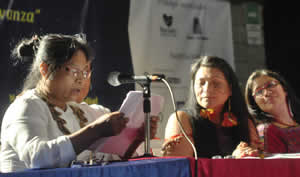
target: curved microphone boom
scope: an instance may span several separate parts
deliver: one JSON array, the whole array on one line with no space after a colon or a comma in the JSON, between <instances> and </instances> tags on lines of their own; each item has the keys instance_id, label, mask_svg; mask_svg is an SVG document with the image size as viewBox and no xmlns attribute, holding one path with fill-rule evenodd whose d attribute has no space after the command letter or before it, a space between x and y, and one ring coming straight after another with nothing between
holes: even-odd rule
<instances>
[{"instance_id":1,"label":"curved microphone boom","mask_svg":"<svg viewBox=\"0 0 300 177\"><path fill-rule=\"evenodd\" d=\"M136 82L140 84L147 84L154 81L162 81L160 80L166 77L162 74L145 75L139 76L131 75L127 74L123 74L115 71L110 73L107 80L109 84L115 87L120 85L123 84L135 83Z\"/></svg>"}]
</instances>

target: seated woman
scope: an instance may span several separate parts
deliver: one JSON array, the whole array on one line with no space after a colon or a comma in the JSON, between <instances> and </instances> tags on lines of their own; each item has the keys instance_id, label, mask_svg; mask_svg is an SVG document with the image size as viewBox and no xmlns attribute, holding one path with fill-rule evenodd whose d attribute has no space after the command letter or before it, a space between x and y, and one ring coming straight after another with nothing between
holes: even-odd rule
<instances>
[{"instance_id":1,"label":"seated woman","mask_svg":"<svg viewBox=\"0 0 300 177\"><path fill-rule=\"evenodd\" d=\"M300 125L299 127L300 119L300 102L293 90L283 78L278 73L268 70L262 69L256 71L251 74L247 82L245 91L246 97L246 101L250 114L264 125L264 151L268 153L295 153L300 152Z\"/></svg>"},{"instance_id":2,"label":"seated woman","mask_svg":"<svg viewBox=\"0 0 300 177\"><path fill-rule=\"evenodd\" d=\"M16 47L14 51L15 56L21 59L25 57L33 59L31 69L24 83L23 91L7 109L2 122L1 141L1 172L12 172L21 171L30 168L50 168L65 167L69 165L71 161L76 159L79 154L91 147L91 145L101 138L117 135L126 127L128 120L122 112L111 112L104 110L97 116L87 110L81 109L80 105L75 103L84 88L85 81L91 77L91 62L93 58L90 47L85 39L80 35L73 35L49 34L38 38L26 39L20 42ZM135 143L139 143L143 141L143 135L138 135ZM134 151L130 147L126 157L130 157ZM155 133L156 129L151 132Z\"/></svg>"},{"instance_id":3,"label":"seated woman","mask_svg":"<svg viewBox=\"0 0 300 177\"><path fill-rule=\"evenodd\" d=\"M169 119L165 131L165 142L162 149L164 156L187 156L192 157L195 155L192 147L184 137L179 125L180 121L186 133L195 146L198 157L203 157L210 158L216 155L226 156L232 154L234 150L241 141L251 144L257 139L257 132L252 121L248 113L238 81L234 72L228 63L224 60L220 58L212 56L203 56L193 64L191 70L191 81L189 98L183 110L177 111L178 119L176 117L176 113L172 114ZM250 155L258 152L254 150L249 149L246 154ZM248 123L250 128L248 128Z\"/></svg>"}]
</instances>

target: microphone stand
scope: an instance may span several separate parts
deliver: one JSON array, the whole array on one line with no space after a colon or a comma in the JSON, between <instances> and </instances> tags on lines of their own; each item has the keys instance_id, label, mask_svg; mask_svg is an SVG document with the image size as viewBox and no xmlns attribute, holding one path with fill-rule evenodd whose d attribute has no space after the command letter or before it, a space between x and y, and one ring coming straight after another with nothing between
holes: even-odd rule
<instances>
[{"instance_id":1,"label":"microphone stand","mask_svg":"<svg viewBox=\"0 0 300 177\"><path fill-rule=\"evenodd\" d=\"M151 116L150 118L151 108L151 97L150 84L151 80L149 79L146 83L140 84L143 88L143 104L144 120L145 124L144 128L145 138L144 147L144 151L145 151L143 156L140 156L141 158L146 157L153 157L153 156L150 150L150 138L151 140L150 134L151 134L150 130L150 126L151 122L150 123Z\"/></svg>"},{"instance_id":2,"label":"microphone stand","mask_svg":"<svg viewBox=\"0 0 300 177\"><path fill-rule=\"evenodd\" d=\"M151 132L150 128L151 124L151 119L150 115L151 111L151 99L150 85L152 81L161 81L161 79L166 77L162 74L158 74L141 76L122 75L121 76L119 72L111 72L108 78L109 85L110 84L113 86L118 86L122 84L137 82L143 89L143 99L144 97L143 103L144 119L145 139L144 148L145 152L143 156L141 157L153 157L152 153L150 151L150 146Z\"/></svg>"}]
</instances>

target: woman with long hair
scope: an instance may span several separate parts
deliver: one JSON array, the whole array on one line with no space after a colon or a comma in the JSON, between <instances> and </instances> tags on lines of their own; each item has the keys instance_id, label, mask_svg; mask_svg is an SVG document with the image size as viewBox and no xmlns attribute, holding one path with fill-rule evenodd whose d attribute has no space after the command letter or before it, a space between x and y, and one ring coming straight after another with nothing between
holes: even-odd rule
<instances>
[{"instance_id":1,"label":"woman with long hair","mask_svg":"<svg viewBox=\"0 0 300 177\"><path fill-rule=\"evenodd\" d=\"M188 100L183 109L172 114L168 121L165 132L165 137L166 141L163 146L163 152L165 156L194 156L194 152L181 131L179 124L181 124L186 133L195 146L198 157L206 157L210 158L216 155L226 156L231 155L240 142L251 143L250 138L250 134L254 134L257 138L255 129L251 132L248 127L248 122L253 125L247 110L239 84L238 80L232 68L224 59L213 56L204 56L197 60L191 67L191 79L189 96ZM248 151L249 154L257 152L255 151Z\"/></svg>"}]
</instances>

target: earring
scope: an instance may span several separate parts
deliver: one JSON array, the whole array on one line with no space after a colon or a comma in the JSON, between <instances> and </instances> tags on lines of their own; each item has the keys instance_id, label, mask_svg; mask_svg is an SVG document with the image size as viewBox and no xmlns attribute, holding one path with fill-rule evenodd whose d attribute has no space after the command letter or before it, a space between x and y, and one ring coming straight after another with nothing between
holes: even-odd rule
<instances>
[{"instance_id":1,"label":"earring","mask_svg":"<svg viewBox=\"0 0 300 177\"><path fill-rule=\"evenodd\" d=\"M225 127L230 127L237 126L238 124L237 119L233 113L231 113L231 101L229 96L228 101L228 112L225 112L223 117L222 126Z\"/></svg>"}]
</instances>

